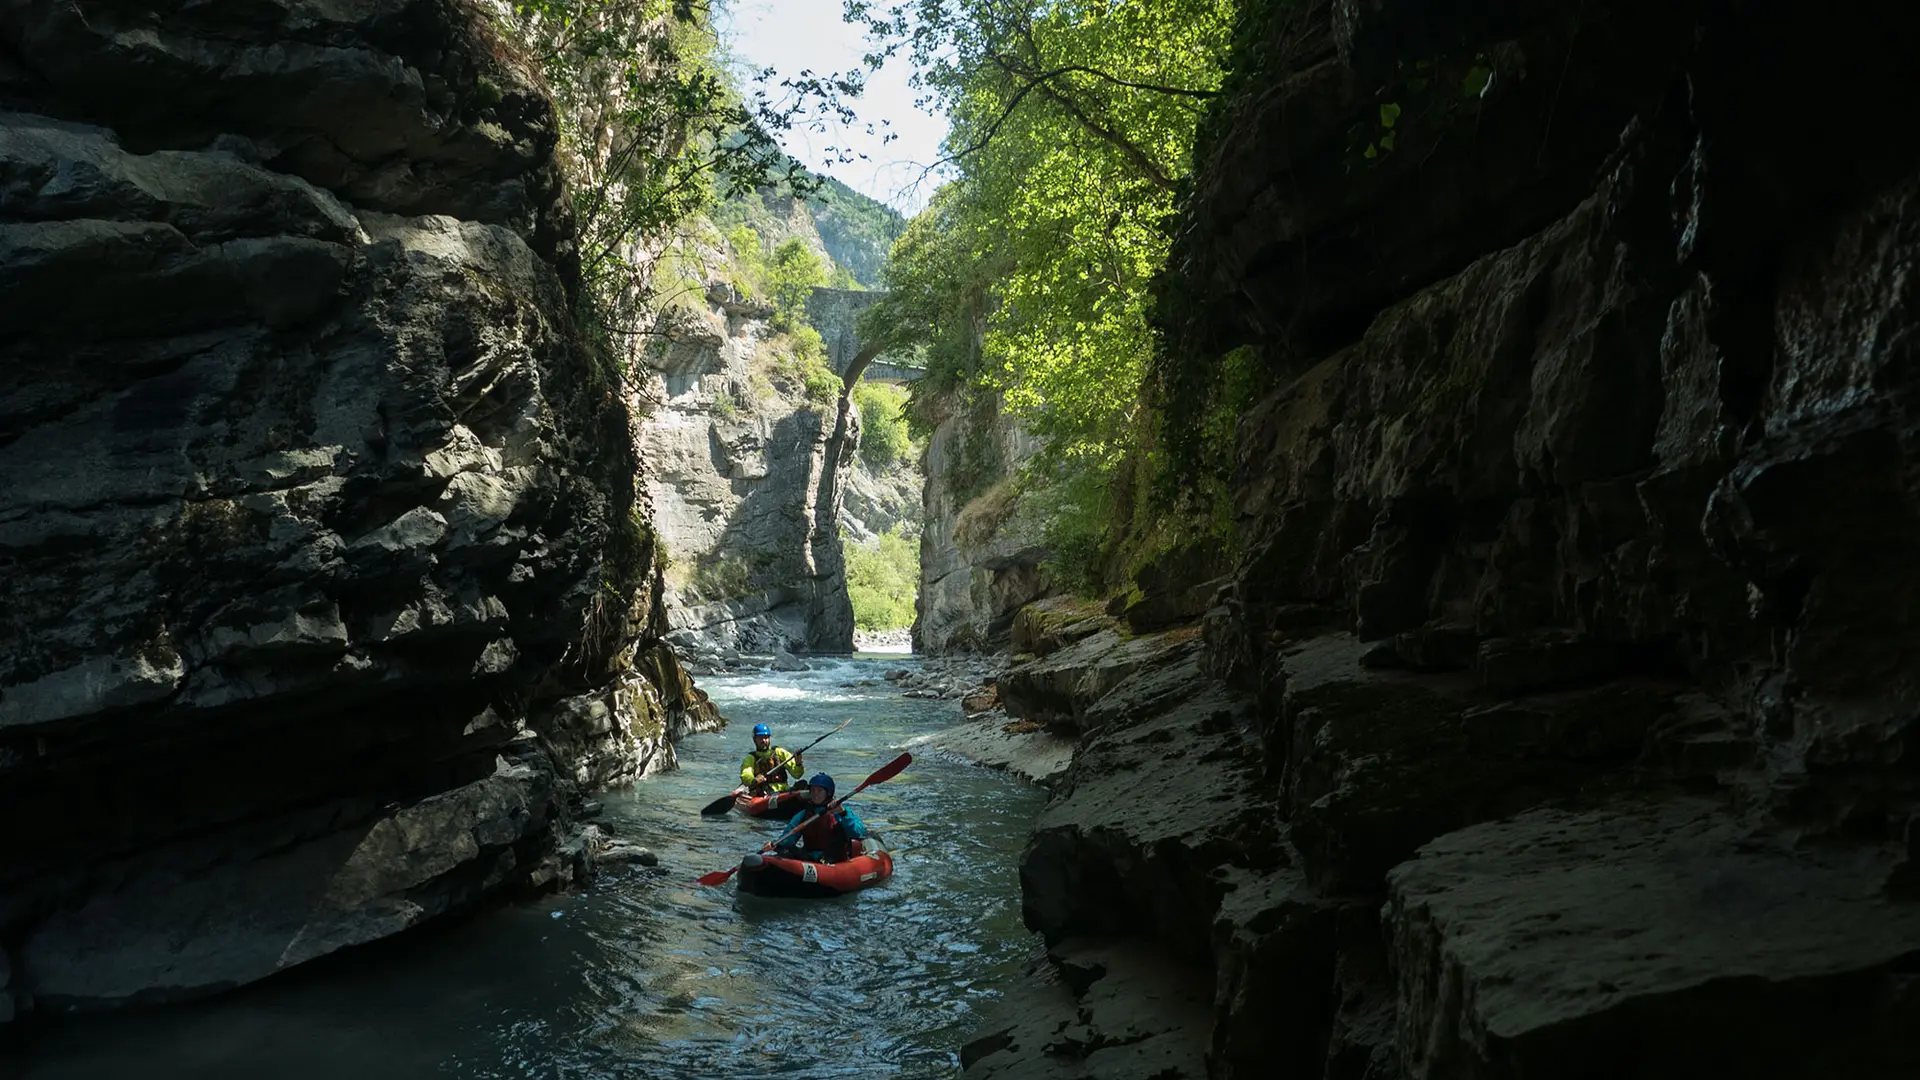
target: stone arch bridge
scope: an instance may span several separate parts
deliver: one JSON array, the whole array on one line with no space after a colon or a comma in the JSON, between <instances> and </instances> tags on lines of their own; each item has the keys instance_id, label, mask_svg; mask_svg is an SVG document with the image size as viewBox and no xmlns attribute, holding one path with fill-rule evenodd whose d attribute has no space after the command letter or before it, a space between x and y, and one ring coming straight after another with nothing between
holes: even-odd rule
<instances>
[{"instance_id":1,"label":"stone arch bridge","mask_svg":"<svg viewBox=\"0 0 1920 1080\"><path fill-rule=\"evenodd\" d=\"M885 292L815 287L807 300L807 318L821 334L832 366L849 387L862 376L870 381L911 382L925 374L925 369L904 361L910 359L893 354L880 355L877 348L862 345L858 338L857 319L862 310L886 296Z\"/></svg>"}]
</instances>

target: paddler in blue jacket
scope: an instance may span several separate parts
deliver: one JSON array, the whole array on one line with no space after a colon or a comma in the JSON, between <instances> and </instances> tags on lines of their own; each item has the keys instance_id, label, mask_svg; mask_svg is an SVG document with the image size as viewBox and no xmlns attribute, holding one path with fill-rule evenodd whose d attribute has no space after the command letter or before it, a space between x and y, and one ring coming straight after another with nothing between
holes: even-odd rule
<instances>
[{"instance_id":1,"label":"paddler in blue jacket","mask_svg":"<svg viewBox=\"0 0 1920 1080\"><path fill-rule=\"evenodd\" d=\"M834 781L830 775L821 772L810 780L810 805L792 818L787 828L792 834L776 847L776 855L823 863L843 861L850 856L853 841L866 839L868 835L865 825L856 813L842 805L828 812L825 808L834 794Z\"/></svg>"}]
</instances>

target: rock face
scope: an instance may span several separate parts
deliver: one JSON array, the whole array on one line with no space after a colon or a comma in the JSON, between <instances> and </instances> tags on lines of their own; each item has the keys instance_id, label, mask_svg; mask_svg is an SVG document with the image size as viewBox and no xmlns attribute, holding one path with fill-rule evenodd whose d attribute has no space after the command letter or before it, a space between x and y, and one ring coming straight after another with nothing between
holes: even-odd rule
<instances>
[{"instance_id":1,"label":"rock face","mask_svg":"<svg viewBox=\"0 0 1920 1080\"><path fill-rule=\"evenodd\" d=\"M924 485L921 475L911 460L904 460L887 469L874 468L863 458L857 458L845 472L840 522L845 539L870 544L882 533L896 532L911 538L920 527L921 499Z\"/></svg>"},{"instance_id":2,"label":"rock face","mask_svg":"<svg viewBox=\"0 0 1920 1080\"><path fill-rule=\"evenodd\" d=\"M716 288L700 310L678 309L663 319L664 346L648 354L642 396L652 403L641 437L647 489L661 536L672 559L667 606L674 644L702 655L728 649L752 652L851 652L853 617L847 597L838 526L844 483L858 447L858 415L843 391L831 404L809 397L805 387L775 371L771 308L737 301Z\"/></svg>"},{"instance_id":3,"label":"rock face","mask_svg":"<svg viewBox=\"0 0 1920 1080\"><path fill-rule=\"evenodd\" d=\"M1015 612L1024 604L1051 595L1052 587L1040 565L1047 552L1035 523L1018 514L1011 486L1012 470L1038 450L1038 442L1001 413L995 401L973 402L954 392L931 394L928 410L939 419L921 460L923 474L921 572L914 629L915 651L933 654L1005 647Z\"/></svg>"},{"instance_id":4,"label":"rock face","mask_svg":"<svg viewBox=\"0 0 1920 1080\"><path fill-rule=\"evenodd\" d=\"M212 992L408 927L502 889L553 884L575 871L553 848L578 791L669 764L673 734L718 720L657 640L659 569L649 523L633 499L634 446L617 376L572 328L573 250L551 106L513 54L465 6L428 0L334 5L293 1L250 6L5 4L0 20L0 454L0 812L17 824L0 860L0 1014L91 1008Z\"/></svg>"},{"instance_id":5,"label":"rock face","mask_svg":"<svg viewBox=\"0 0 1920 1080\"><path fill-rule=\"evenodd\" d=\"M1920 549L1913 280L1905 269L1920 255L1920 147L1875 137L1854 102L1912 98L1920 18L1891 7L1637 3L1443 5L1337 0L1320 5L1255 5L1256 38L1209 130L1164 297L1168 407L1201 403L1219 355L1246 346L1267 372L1266 397L1241 419L1232 485L1243 549L1197 645L1157 650L1113 627L1063 643L1000 681L1007 707L1081 730L1079 751L1023 863L1027 919L1055 948L1090 935L1168 951L1214 985L1206 1058L1157 1075L1466 1078L1746 1075L1902 1077L1920 1070L1913 958L1920 953L1920 788L1907 757L1920 696L1913 562ZM1052 1076L1092 1073L1057 1053Z\"/></svg>"}]
</instances>

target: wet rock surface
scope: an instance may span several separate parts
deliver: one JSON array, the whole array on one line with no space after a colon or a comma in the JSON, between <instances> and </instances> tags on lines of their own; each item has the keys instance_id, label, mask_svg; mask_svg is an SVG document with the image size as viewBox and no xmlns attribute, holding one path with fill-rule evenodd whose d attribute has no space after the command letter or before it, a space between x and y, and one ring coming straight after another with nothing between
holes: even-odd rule
<instances>
[{"instance_id":1,"label":"wet rock surface","mask_svg":"<svg viewBox=\"0 0 1920 1080\"><path fill-rule=\"evenodd\" d=\"M247 862L226 862L219 847L206 846L139 856L100 870L117 878L114 888L92 891L81 904L59 910L30 930L19 947L20 972L37 1009L53 1012L157 996L190 997L243 984L339 949L385 937L460 906L522 875L521 863L539 861L546 823L555 811L535 769L503 764L496 776L429 798L351 829L328 830Z\"/></svg>"},{"instance_id":2,"label":"wet rock surface","mask_svg":"<svg viewBox=\"0 0 1920 1080\"><path fill-rule=\"evenodd\" d=\"M1392 872L1384 923L1396 955L1401 1044L1411 1077L1522 1072L1545 1067L1569 1077L1697 1075L1703 1069L1729 1069L1769 1076L1900 1076L1920 1065L1920 1039L1910 964L1920 952L1920 906L1887 895L1894 854L1762 838L1711 801L1676 799L1583 812L1540 810L1450 834Z\"/></svg>"},{"instance_id":3,"label":"wet rock surface","mask_svg":"<svg viewBox=\"0 0 1920 1080\"><path fill-rule=\"evenodd\" d=\"M985 767L1001 769L1041 786L1052 788L1064 779L1076 745L1075 741L1046 730L1040 726L1014 719L998 708L990 708L970 715L959 724L909 740L908 749L923 747L952 754Z\"/></svg>"},{"instance_id":4,"label":"wet rock surface","mask_svg":"<svg viewBox=\"0 0 1920 1080\"><path fill-rule=\"evenodd\" d=\"M993 656L949 656L924 659L916 668L896 668L885 672L884 680L900 688L903 697L956 701L959 707L959 723L912 739L908 745L948 753L986 767L1004 770L1040 786L1053 788L1063 780L1077 742L1073 736L1009 712L1001 696L1001 685L1009 666L1006 658Z\"/></svg>"}]
</instances>

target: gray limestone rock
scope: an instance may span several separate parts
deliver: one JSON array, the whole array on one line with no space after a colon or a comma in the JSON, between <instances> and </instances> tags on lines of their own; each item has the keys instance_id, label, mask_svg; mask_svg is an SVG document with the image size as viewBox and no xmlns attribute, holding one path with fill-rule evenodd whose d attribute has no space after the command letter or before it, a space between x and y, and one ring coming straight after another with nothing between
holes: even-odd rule
<instances>
[{"instance_id":1,"label":"gray limestone rock","mask_svg":"<svg viewBox=\"0 0 1920 1080\"><path fill-rule=\"evenodd\" d=\"M1073 757L1076 742L1037 725L1013 721L1000 709L989 709L951 727L909 739L904 745L909 749L924 747L952 754L982 766L1004 770L1042 787L1053 788L1064 778Z\"/></svg>"},{"instance_id":2,"label":"gray limestone rock","mask_svg":"<svg viewBox=\"0 0 1920 1080\"><path fill-rule=\"evenodd\" d=\"M1214 914L1223 886L1207 874L1222 862L1253 866L1272 862L1277 833L1276 793L1260 777L1257 747L1246 732L1253 702L1209 681L1191 650L1175 650L1111 690L1108 721L1082 735L1065 778L1037 822L1020 867L1026 924L1054 942L1071 936L1114 936L1151 926L1159 941L1196 963L1208 961ZM1155 674L1164 675L1178 690L1156 686Z\"/></svg>"},{"instance_id":3,"label":"gray limestone rock","mask_svg":"<svg viewBox=\"0 0 1920 1080\"><path fill-rule=\"evenodd\" d=\"M1004 645L1017 612L1024 606L1055 591L1040 564L1049 551L1041 541L1041 526L1031 513L1022 517L1012 496L1011 471L1038 451L1039 443L991 403L968 406L949 392L927 395L925 410L938 420L924 453L923 538L914 630L915 650L929 654L978 650Z\"/></svg>"},{"instance_id":4,"label":"gray limestone rock","mask_svg":"<svg viewBox=\"0 0 1920 1080\"><path fill-rule=\"evenodd\" d=\"M1105 613L1101 605L1068 597L1050 597L1024 605L1016 613L1010 630L1009 651L1016 654L1031 654L1037 657L1045 656L1115 626L1115 620Z\"/></svg>"},{"instance_id":5,"label":"gray limestone rock","mask_svg":"<svg viewBox=\"0 0 1920 1080\"><path fill-rule=\"evenodd\" d=\"M1885 888L1895 859L1881 852L1793 845L1788 837L1754 833L1709 800L1628 803L1589 813L1543 810L1449 834L1392 872L1385 920L1397 960L1400 1041L1411 1077L1493 1077L1547 1070L1564 1077L1686 1077L1719 1070L1774 1077L1908 1076L1920 1061L1920 999L1911 994L1910 958L1920 953L1920 903L1891 897Z\"/></svg>"},{"instance_id":6,"label":"gray limestone rock","mask_svg":"<svg viewBox=\"0 0 1920 1080\"><path fill-rule=\"evenodd\" d=\"M241 985L333 951L391 935L457 906L509 876L517 865L516 845L543 832L551 808L534 770L521 767L280 850L199 870L148 858L118 870L118 883L52 915L28 933L20 949L21 976L40 1009L49 1013L102 1008L147 997L188 998Z\"/></svg>"},{"instance_id":7,"label":"gray limestone rock","mask_svg":"<svg viewBox=\"0 0 1920 1080\"><path fill-rule=\"evenodd\" d=\"M769 309L733 307L712 297L705 312L680 312L663 322L664 339L643 357L647 369L640 393L656 403L640 433L639 452L646 464L645 487L658 536L670 559L666 608L675 644L698 653L731 647L752 651L851 652L852 612L847 598L838 525L847 477L854 467L858 417L844 396L829 404L812 400L803 385L766 375L773 350L779 348Z\"/></svg>"},{"instance_id":8,"label":"gray limestone rock","mask_svg":"<svg viewBox=\"0 0 1920 1080\"><path fill-rule=\"evenodd\" d=\"M1143 668L1160 665L1179 655L1195 653L1200 645L1191 632L1170 632L1123 640L1118 632L1107 628L1044 656L1010 668L997 683L1003 707L1013 716L1055 725L1071 730L1088 726L1090 709L1109 691Z\"/></svg>"}]
</instances>

